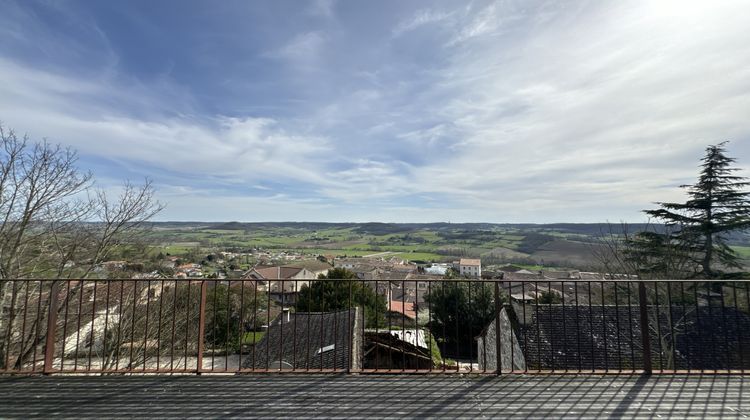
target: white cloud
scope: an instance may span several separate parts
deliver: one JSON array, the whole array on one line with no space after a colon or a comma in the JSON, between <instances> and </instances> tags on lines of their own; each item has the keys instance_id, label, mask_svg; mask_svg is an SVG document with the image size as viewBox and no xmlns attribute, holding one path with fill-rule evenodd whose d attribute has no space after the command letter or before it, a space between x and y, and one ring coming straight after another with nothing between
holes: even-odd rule
<instances>
[{"instance_id":1,"label":"white cloud","mask_svg":"<svg viewBox=\"0 0 750 420\"><path fill-rule=\"evenodd\" d=\"M314 0L310 5L309 9L311 14L315 16L321 16L327 18L332 18L335 14L335 10L336 0Z\"/></svg>"},{"instance_id":2,"label":"white cloud","mask_svg":"<svg viewBox=\"0 0 750 420\"><path fill-rule=\"evenodd\" d=\"M316 63L319 59L326 41L325 35L319 31L311 31L296 35L285 44L277 50L268 54L269 56L284 59L290 61L295 66L311 66Z\"/></svg>"},{"instance_id":3,"label":"white cloud","mask_svg":"<svg viewBox=\"0 0 750 420\"><path fill-rule=\"evenodd\" d=\"M403 35L408 32L412 31L429 24L445 21L453 16L453 13L442 11L438 11L430 9L424 9L416 12L413 16L398 23L394 28L392 32L393 36L396 37Z\"/></svg>"},{"instance_id":4,"label":"white cloud","mask_svg":"<svg viewBox=\"0 0 750 420\"><path fill-rule=\"evenodd\" d=\"M373 21L380 31L374 36L367 25L346 31L327 19L305 28L267 55L296 74L258 75L260 84L315 87L313 95L279 89L291 105L277 114L244 112L207 114L188 86L179 85L167 78L142 82L111 69L83 76L32 67L6 57L0 61L0 118L8 125L75 146L85 154L112 160L136 173L140 167L163 167L162 195L173 202L166 215L178 219L451 221L565 221L640 220L639 210L658 200L679 200L683 193L675 186L693 181L704 146L731 138L729 149L746 168L750 130L750 43L746 42L747 5L743 2L640 2L474 2L454 8L414 10L407 5L387 22ZM332 3L320 2L307 11L330 17ZM252 198L231 189L245 184ZM247 100L259 110L265 98ZM335 20L347 20L343 6ZM190 186L199 176L201 186Z\"/></svg>"}]
</instances>

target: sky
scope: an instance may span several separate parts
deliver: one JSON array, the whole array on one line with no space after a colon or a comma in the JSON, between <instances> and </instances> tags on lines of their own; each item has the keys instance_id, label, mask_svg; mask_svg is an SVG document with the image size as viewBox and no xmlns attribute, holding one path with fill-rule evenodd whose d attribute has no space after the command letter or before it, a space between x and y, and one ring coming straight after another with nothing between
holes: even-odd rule
<instances>
[{"instance_id":1,"label":"sky","mask_svg":"<svg viewBox=\"0 0 750 420\"><path fill-rule=\"evenodd\" d=\"M750 175L750 3L742 0L442 1L279 1L18 1L0 0L0 122L18 133L76 148L81 169L93 171L98 186L115 192L126 179L136 183L151 179L165 208L154 220L208 221L455 222L541 223L645 221L642 210L656 207L653 202L685 200L681 185L694 182L705 147L725 140L743 175Z\"/></svg>"}]
</instances>

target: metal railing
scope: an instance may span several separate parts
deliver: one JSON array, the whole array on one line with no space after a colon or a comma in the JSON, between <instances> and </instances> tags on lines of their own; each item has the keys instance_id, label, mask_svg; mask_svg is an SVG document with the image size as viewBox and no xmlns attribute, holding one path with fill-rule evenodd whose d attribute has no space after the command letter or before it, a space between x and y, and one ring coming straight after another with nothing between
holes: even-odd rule
<instances>
[{"instance_id":1,"label":"metal railing","mask_svg":"<svg viewBox=\"0 0 750 420\"><path fill-rule=\"evenodd\" d=\"M22 374L27 373L158 373L183 374L263 372L520 373L550 372L573 373L667 372L672 373L744 373L750 370L750 281L669 280L665 281L548 279L524 280L358 280L310 280L127 279L121 280L0 280L0 373Z\"/></svg>"}]
</instances>

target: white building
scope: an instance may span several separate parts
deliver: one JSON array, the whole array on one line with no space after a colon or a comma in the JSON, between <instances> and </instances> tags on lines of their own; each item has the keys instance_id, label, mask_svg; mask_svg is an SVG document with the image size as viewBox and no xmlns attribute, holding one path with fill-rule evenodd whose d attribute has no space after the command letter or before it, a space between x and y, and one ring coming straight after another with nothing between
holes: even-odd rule
<instances>
[{"instance_id":1,"label":"white building","mask_svg":"<svg viewBox=\"0 0 750 420\"><path fill-rule=\"evenodd\" d=\"M459 260L457 269L460 275L465 276L474 277L478 278L481 277L481 259L467 259L463 258Z\"/></svg>"}]
</instances>

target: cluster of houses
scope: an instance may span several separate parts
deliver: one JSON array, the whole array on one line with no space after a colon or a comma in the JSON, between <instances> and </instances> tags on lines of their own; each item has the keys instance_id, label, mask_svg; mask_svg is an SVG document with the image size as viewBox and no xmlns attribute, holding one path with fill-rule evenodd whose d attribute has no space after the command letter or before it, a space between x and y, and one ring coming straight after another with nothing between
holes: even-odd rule
<instances>
[{"instance_id":1,"label":"cluster of houses","mask_svg":"<svg viewBox=\"0 0 750 420\"><path fill-rule=\"evenodd\" d=\"M500 278L499 286L508 297L495 317L480 331L475 332L470 364L481 370L509 369L603 369L643 364L639 306L621 299L616 305L603 304L601 287L600 303L592 305L591 292L586 286L589 281L600 287L608 277L599 273L576 271L532 271L510 265L483 270L479 259L465 259L443 264L419 264L396 258L340 258L331 262L315 259L296 260L283 264L259 264L230 279L217 279L208 286L252 283L254 289L265 292L274 304L260 326L255 324L250 327L264 333L261 340L250 345L253 357L244 359L244 368L261 369L428 369L442 362L434 357L435 337L429 328L434 315L427 298L431 291L458 275L465 281ZM747 312L727 305L724 294L708 290L695 290L695 302L668 310L651 307L650 332L655 361L668 356L672 367L732 367L750 370L750 357L736 356L750 345L750 317ZM186 296L196 299L204 277L201 265L196 263L178 264L177 258L167 257L165 263L173 263L175 278L117 284L114 289L94 281L75 281L68 285L76 290L77 314L89 314L78 320L71 311L61 349L65 357L76 357L103 349L107 329L121 324L120 316L133 316L141 309L153 319L160 316L163 302L177 304L177 289L181 281L189 285ZM293 311L300 290L335 268L345 268L387 301L386 329L369 324L361 306L322 312ZM111 304L122 293L134 307L124 312ZM121 270L128 266L123 260L104 263L106 269ZM145 339L140 346L150 349L163 343ZM124 346L133 344L124 339Z\"/></svg>"}]
</instances>

